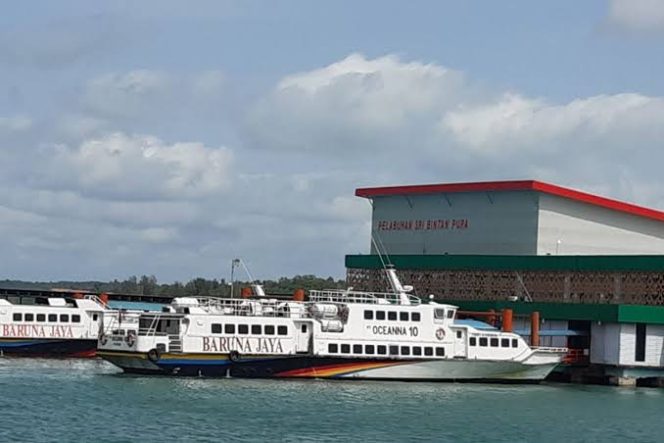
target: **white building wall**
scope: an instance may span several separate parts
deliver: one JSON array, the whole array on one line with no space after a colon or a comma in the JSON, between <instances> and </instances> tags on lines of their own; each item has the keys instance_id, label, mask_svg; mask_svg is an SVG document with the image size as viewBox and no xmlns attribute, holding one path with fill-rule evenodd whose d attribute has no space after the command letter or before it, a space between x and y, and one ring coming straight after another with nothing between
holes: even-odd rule
<instances>
[{"instance_id":1,"label":"white building wall","mask_svg":"<svg viewBox=\"0 0 664 443\"><path fill-rule=\"evenodd\" d=\"M636 336L636 328L635 324L620 324L620 332L619 336L620 340L618 344L619 354L619 365L627 365L631 366L637 364L635 360ZM643 362L638 362L639 365L643 365Z\"/></svg>"},{"instance_id":2,"label":"white building wall","mask_svg":"<svg viewBox=\"0 0 664 443\"><path fill-rule=\"evenodd\" d=\"M601 364L618 365L620 357L620 335L621 333L620 324L611 323L609 324L604 323L600 324L593 322L591 326L591 333L590 362L596 364Z\"/></svg>"},{"instance_id":3,"label":"white building wall","mask_svg":"<svg viewBox=\"0 0 664 443\"><path fill-rule=\"evenodd\" d=\"M664 223L587 204L547 194L540 194L539 202L538 240L537 255L594 255L605 254L609 255L638 254L664 254Z\"/></svg>"}]
</instances>

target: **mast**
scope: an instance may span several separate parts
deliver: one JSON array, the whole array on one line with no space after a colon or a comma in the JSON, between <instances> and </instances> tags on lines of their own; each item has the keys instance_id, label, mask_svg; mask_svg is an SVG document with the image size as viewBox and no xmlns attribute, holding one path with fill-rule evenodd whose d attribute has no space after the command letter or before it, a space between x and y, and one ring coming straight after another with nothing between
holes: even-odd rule
<instances>
[{"instance_id":1,"label":"mast","mask_svg":"<svg viewBox=\"0 0 664 443\"><path fill-rule=\"evenodd\" d=\"M391 286L393 291L399 295L400 304L405 305L410 305L411 303L410 298L408 292L412 291L413 287L409 285L402 285L396 273L396 270L393 265L387 265L385 268L386 274Z\"/></svg>"}]
</instances>

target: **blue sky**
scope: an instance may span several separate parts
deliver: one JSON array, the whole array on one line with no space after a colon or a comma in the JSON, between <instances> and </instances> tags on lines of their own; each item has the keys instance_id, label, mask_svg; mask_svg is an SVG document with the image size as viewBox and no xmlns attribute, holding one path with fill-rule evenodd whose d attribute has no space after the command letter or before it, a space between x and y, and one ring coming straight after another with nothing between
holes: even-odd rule
<instances>
[{"instance_id":1,"label":"blue sky","mask_svg":"<svg viewBox=\"0 0 664 443\"><path fill-rule=\"evenodd\" d=\"M660 0L596 0L580 2L480 1L356 2L265 1L137 2L7 2L0 17L0 229L7 253L0 259L0 278L47 279L106 279L153 273L163 282L200 276L225 278L232 258L241 255L259 278L308 273L343 276L343 254L369 251L369 204L352 196L355 187L391 184L530 178L546 180L656 207L664 207L659 161L664 155L664 3Z\"/></svg>"}]
</instances>

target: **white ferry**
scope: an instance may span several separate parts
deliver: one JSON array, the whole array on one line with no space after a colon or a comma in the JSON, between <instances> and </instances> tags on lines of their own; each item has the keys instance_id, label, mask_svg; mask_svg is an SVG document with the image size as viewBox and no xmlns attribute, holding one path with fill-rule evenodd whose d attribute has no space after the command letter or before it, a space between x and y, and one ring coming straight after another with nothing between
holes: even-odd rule
<instances>
[{"instance_id":1,"label":"white ferry","mask_svg":"<svg viewBox=\"0 0 664 443\"><path fill-rule=\"evenodd\" d=\"M0 355L9 356L54 357L95 357L102 315L106 308L105 302L91 294L81 295L77 298L68 299L60 297L50 297L42 299L45 304L14 304L6 299L0 299Z\"/></svg>"},{"instance_id":2,"label":"white ferry","mask_svg":"<svg viewBox=\"0 0 664 443\"><path fill-rule=\"evenodd\" d=\"M161 312L105 312L97 355L129 373L245 377L289 377L400 380L532 382L542 381L561 361L567 348L530 348L518 334L474 328L469 322L455 321L457 307L433 302L424 303L409 293L413 287L401 285L393 268L386 271L394 293L371 293L348 290L310 291L309 301L281 301L267 297L259 290L259 297L250 299L196 298L177 298Z\"/></svg>"}]
</instances>

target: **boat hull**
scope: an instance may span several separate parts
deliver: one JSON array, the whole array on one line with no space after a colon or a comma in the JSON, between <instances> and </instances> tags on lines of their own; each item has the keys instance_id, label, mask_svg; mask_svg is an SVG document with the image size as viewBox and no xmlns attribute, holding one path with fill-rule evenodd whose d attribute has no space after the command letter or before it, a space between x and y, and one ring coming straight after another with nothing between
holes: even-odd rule
<instances>
[{"instance_id":1,"label":"boat hull","mask_svg":"<svg viewBox=\"0 0 664 443\"><path fill-rule=\"evenodd\" d=\"M5 356L20 357L40 357L63 358L88 358L95 357L96 353L97 343L97 339L77 339L73 340L51 339L9 338L0 338L0 353Z\"/></svg>"},{"instance_id":2,"label":"boat hull","mask_svg":"<svg viewBox=\"0 0 664 443\"><path fill-rule=\"evenodd\" d=\"M558 357L532 364L526 362L454 359L416 359L410 360L337 358L302 356L244 356L234 361L226 354L164 354L151 360L146 354L99 351L100 357L123 369L127 373L191 376L261 378L304 378L421 381L535 383L544 380L560 361Z\"/></svg>"}]
</instances>

